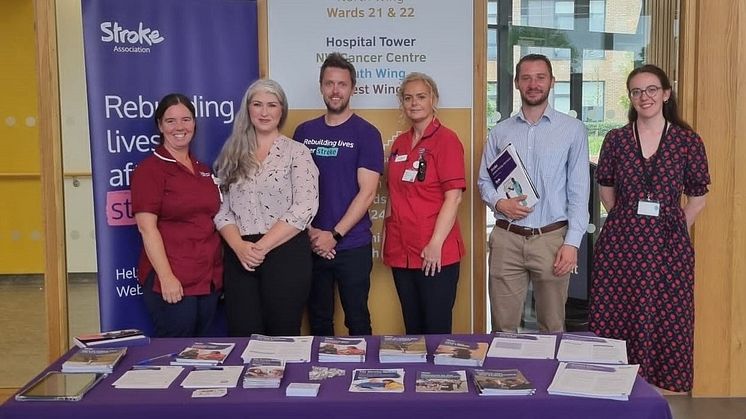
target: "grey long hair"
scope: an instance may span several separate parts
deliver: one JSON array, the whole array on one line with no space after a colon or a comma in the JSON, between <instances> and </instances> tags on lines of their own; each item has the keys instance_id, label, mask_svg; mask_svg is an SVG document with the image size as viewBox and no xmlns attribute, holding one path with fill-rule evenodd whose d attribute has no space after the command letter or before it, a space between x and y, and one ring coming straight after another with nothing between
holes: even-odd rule
<instances>
[{"instance_id":1,"label":"grey long hair","mask_svg":"<svg viewBox=\"0 0 746 419\"><path fill-rule=\"evenodd\" d=\"M214 165L214 169L217 175L221 180L221 189L227 190L230 184L249 177L252 171L259 167L260 163L256 156L258 145L255 129L251 121L248 110L248 106L255 94L265 92L276 96L282 107L282 112L278 128L282 127L287 119L288 111L287 99L284 91L277 81L269 79L259 79L249 86L243 97L240 108L235 118L231 134L226 141Z\"/></svg>"}]
</instances>

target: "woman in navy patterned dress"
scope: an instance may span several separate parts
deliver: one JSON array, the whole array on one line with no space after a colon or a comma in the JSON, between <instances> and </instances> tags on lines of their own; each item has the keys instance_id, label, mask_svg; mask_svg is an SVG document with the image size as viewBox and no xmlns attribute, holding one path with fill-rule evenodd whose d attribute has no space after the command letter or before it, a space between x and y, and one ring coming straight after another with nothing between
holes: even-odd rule
<instances>
[{"instance_id":1,"label":"woman in navy patterned dress","mask_svg":"<svg viewBox=\"0 0 746 419\"><path fill-rule=\"evenodd\" d=\"M629 125L608 132L602 147L596 176L599 184L601 201L609 213L596 244L592 275L590 311L590 330L601 336L626 340L630 364L640 364L639 373L650 383L660 388L677 392L691 391L693 376L694 274L694 253L688 230L704 206L710 180L704 145L701 139L679 115L669 79L661 69L652 65L646 65L632 71L626 80L630 98ZM682 192L688 197L682 207L680 199Z\"/></svg>"}]
</instances>

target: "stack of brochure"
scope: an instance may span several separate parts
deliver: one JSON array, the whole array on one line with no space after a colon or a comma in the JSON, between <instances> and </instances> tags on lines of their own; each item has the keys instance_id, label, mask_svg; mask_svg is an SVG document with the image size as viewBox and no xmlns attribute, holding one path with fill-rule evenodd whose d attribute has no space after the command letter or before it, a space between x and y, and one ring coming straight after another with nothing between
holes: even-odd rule
<instances>
[{"instance_id":1,"label":"stack of brochure","mask_svg":"<svg viewBox=\"0 0 746 419\"><path fill-rule=\"evenodd\" d=\"M149 339L140 329L124 329L77 336L72 339L75 345L82 348L89 347L115 347L138 346L149 343Z\"/></svg>"},{"instance_id":2,"label":"stack of brochure","mask_svg":"<svg viewBox=\"0 0 746 419\"><path fill-rule=\"evenodd\" d=\"M419 371L417 375L416 386L416 392L437 393L464 393L468 391L468 386L466 382L466 373L462 370L457 371L441 372L435 372Z\"/></svg>"},{"instance_id":3,"label":"stack of brochure","mask_svg":"<svg viewBox=\"0 0 746 419\"><path fill-rule=\"evenodd\" d=\"M499 370L474 369L473 374L474 384L480 396L501 396L506 395L510 396L531 395L535 394L535 389L531 382L517 369Z\"/></svg>"},{"instance_id":4,"label":"stack of brochure","mask_svg":"<svg viewBox=\"0 0 746 419\"><path fill-rule=\"evenodd\" d=\"M558 361L575 362L581 362L605 364L628 364L626 345L625 340L619 340L592 336L569 334L563 334L557 354Z\"/></svg>"},{"instance_id":5,"label":"stack of brochure","mask_svg":"<svg viewBox=\"0 0 746 419\"><path fill-rule=\"evenodd\" d=\"M190 372L180 385L185 388L235 388L243 370L243 366L198 366Z\"/></svg>"},{"instance_id":6,"label":"stack of brochure","mask_svg":"<svg viewBox=\"0 0 746 419\"><path fill-rule=\"evenodd\" d=\"M316 383L290 383L286 388L286 396L293 397L316 397L320 388L320 384Z\"/></svg>"},{"instance_id":7,"label":"stack of brochure","mask_svg":"<svg viewBox=\"0 0 746 419\"><path fill-rule=\"evenodd\" d=\"M257 334L253 334L241 356L244 363L250 363L253 358L271 358L284 360L287 363L299 363L310 362L311 358L311 348L313 341L313 336L285 337L273 337Z\"/></svg>"},{"instance_id":8,"label":"stack of brochure","mask_svg":"<svg viewBox=\"0 0 746 419\"><path fill-rule=\"evenodd\" d=\"M171 365L204 366L215 366L223 363L235 346L235 343L195 343L190 346L182 350L171 363Z\"/></svg>"},{"instance_id":9,"label":"stack of brochure","mask_svg":"<svg viewBox=\"0 0 746 419\"><path fill-rule=\"evenodd\" d=\"M319 343L319 362L364 362L367 346L367 341L363 338L351 338L329 337L322 337Z\"/></svg>"},{"instance_id":10,"label":"stack of brochure","mask_svg":"<svg viewBox=\"0 0 746 419\"><path fill-rule=\"evenodd\" d=\"M72 356L62 364L62 372L81 372L104 373L112 373L114 368L126 353L128 348L81 348Z\"/></svg>"},{"instance_id":11,"label":"stack of brochure","mask_svg":"<svg viewBox=\"0 0 746 419\"><path fill-rule=\"evenodd\" d=\"M558 395L618 400L624 401L628 400L633 388L639 365L605 365L561 362L551 383L547 390L549 394Z\"/></svg>"},{"instance_id":12,"label":"stack of brochure","mask_svg":"<svg viewBox=\"0 0 746 419\"><path fill-rule=\"evenodd\" d=\"M434 357L434 364L439 365L449 365L472 366L482 367L487 352L488 344L484 342L477 342L479 343L459 341L452 339L445 339L440 343L435 352Z\"/></svg>"},{"instance_id":13,"label":"stack of brochure","mask_svg":"<svg viewBox=\"0 0 746 419\"><path fill-rule=\"evenodd\" d=\"M545 335L523 334L496 332L486 356L491 357L516 358L533 359L554 359L556 343L556 335Z\"/></svg>"},{"instance_id":14,"label":"stack of brochure","mask_svg":"<svg viewBox=\"0 0 746 419\"><path fill-rule=\"evenodd\" d=\"M284 374L285 366L285 362L279 359L265 358L253 358L245 371L243 383L243 388L279 388Z\"/></svg>"},{"instance_id":15,"label":"stack of brochure","mask_svg":"<svg viewBox=\"0 0 746 419\"><path fill-rule=\"evenodd\" d=\"M379 359L379 363L426 363L427 351L425 337L421 335L419 336L382 336L380 340Z\"/></svg>"},{"instance_id":16,"label":"stack of brochure","mask_svg":"<svg viewBox=\"0 0 746 419\"><path fill-rule=\"evenodd\" d=\"M352 381L348 391L353 392L370 392L393 393L400 393L404 392L404 369L355 369L353 372Z\"/></svg>"}]
</instances>

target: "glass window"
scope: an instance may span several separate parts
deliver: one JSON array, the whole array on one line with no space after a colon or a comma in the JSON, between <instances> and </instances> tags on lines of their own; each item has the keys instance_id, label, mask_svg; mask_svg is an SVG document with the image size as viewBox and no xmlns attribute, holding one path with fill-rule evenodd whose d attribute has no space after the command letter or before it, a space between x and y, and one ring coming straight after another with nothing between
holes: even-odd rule
<instances>
[{"instance_id":1,"label":"glass window","mask_svg":"<svg viewBox=\"0 0 746 419\"><path fill-rule=\"evenodd\" d=\"M589 3L589 31L594 32L604 32L605 30L606 0L591 0Z\"/></svg>"},{"instance_id":2,"label":"glass window","mask_svg":"<svg viewBox=\"0 0 746 419\"><path fill-rule=\"evenodd\" d=\"M604 81L583 81L582 97L583 121L586 122L592 121L594 122L603 121L604 117Z\"/></svg>"},{"instance_id":3,"label":"glass window","mask_svg":"<svg viewBox=\"0 0 746 419\"><path fill-rule=\"evenodd\" d=\"M552 106L557 110L565 113L569 113L570 109L570 82L555 82L552 97Z\"/></svg>"}]
</instances>

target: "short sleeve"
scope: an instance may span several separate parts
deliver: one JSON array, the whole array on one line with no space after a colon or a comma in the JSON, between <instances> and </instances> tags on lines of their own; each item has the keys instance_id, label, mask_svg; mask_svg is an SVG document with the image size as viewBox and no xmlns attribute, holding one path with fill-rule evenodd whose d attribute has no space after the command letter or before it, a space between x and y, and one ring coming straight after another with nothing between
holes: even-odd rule
<instances>
[{"instance_id":1,"label":"short sleeve","mask_svg":"<svg viewBox=\"0 0 746 419\"><path fill-rule=\"evenodd\" d=\"M686 131L689 136L690 144L688 148L686 168L684 175L684 193L688 196L700 196L704 195L709 191L707 186L710 184L710 178L706 153L704 144L701 138L695 132Z\"/></svg>"},{"instance_id":2,"label":"short sleeve","mask_svg":"<svg viewBox=\"0 0 746 419\"><path fill-rule=\"evenodd\" d=\"M161 215L162 201L164 193L166 176L161 167L150 157L142 161L137 167L133 173L131 185L131 196L133 213L146 212Z\"/></svg>"},{"instance_id":3,"label":"short sleeve","mask_svg":"<svg viewBox=\"0 0 746 419\"><path fill-rule=\"evenodd\" d=\"M360 142L361 146L360 153L358 153L358 168L365 168L383 175L384 167L384 155L382 139L379 131L374 126L370 125L365 128L365 129Z\"/></svg>"},{"instance_id":4,"label":"short sleeve","mask_svg":"<svg viewBox=\"0 0 746 419\"><path fill-rule=\"evenodd\" d=\"M439 150L439 154L436 160L436 167L437 173L444 191L455 189L466 190L465 174L464 151L463 146L455 133L450 132L442 138L442 144Z\"/></svg>"},{"instance_id":5,"label":"short sleeve","mask_svg":"<svg viewBox=\"0 0 746 419\"><path fill-rule=\"evenodd\" d=\"M601 147L598 163L595 175L597 183L602 186L611 187L615 186L615 170L614 166L615 162L614 153L614 145L618 142L617 138L621 130L614 129L608 132L605 137Z\"/></svg>"},{"instance_id":6,"label":"short sleeve","mask_svg":"<svg viewBox=\"0 0 746 419\"><path fill-rule=\"evenodd\" d=\"M219 209L217 213L213 219L215 226L218 231L224 227L230 224L237 224L235 216L231 208L230 203L231 198L229 189L235 187L235 182L226 190L222 191L222 201Z\"/></svg>"}]
</instances>

